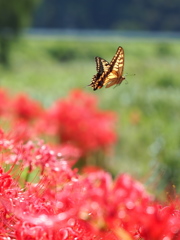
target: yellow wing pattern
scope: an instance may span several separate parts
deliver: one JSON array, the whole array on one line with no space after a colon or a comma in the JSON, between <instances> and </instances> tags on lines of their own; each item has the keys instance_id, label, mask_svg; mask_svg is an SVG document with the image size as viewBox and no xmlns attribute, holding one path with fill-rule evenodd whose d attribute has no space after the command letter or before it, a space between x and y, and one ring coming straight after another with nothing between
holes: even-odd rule
<instances>
[{"instance_id":1,"label":"yellow wing pattern","mask_svg":"<svg viewBox=\"0 0 180 240\"><path fill-rule=\"evenodd\" d=\"M96 65L96 69L98 73L102 74L103 72L107 72L108 71L110 66L109 62L104 59L99 57L95 57Z\"/></svg>"}]
</instances>

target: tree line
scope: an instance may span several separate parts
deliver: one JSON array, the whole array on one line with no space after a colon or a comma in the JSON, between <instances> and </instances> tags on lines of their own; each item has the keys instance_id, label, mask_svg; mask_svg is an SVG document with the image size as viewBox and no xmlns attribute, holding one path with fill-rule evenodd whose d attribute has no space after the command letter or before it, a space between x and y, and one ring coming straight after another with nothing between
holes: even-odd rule
<instances>
[{"instance_id":1,"label":"tree line","mask_svg":"<svg viewBox=\"0 0 180 240\"><path fill-rule=\"evenodd\" d=\"M169 31L180 31L180 1L178 0L129 0L113 0L109 1L105 0L92 0L88 1L84 0L68 0L64 1L56 0L16 0L10 1L4 0L0 0L0 63L1 63L7 66L9 63L9 54L12 43L19 35L23 27L31 26L35 28L64 29L90 29L123 30L143 30L162 31L160 30Z\"/></svg>"},{"instance_id":2,"label":"tree line","mask_svg":"<svg viewBox=\"0 0 180 240\"><path fill-rule=\"evenodd\" d=\"M96 29L131 30L143 30L162 31L160 30L169 31L180 31L180 1L178 0L139 0L113 0L109 1L105 0L92 0L88 1L82 0L69 0L65 1L53 0L43 0L36 12L34 19L33 26L43 28L55 28Z\"/></svg>"}]
</instances>

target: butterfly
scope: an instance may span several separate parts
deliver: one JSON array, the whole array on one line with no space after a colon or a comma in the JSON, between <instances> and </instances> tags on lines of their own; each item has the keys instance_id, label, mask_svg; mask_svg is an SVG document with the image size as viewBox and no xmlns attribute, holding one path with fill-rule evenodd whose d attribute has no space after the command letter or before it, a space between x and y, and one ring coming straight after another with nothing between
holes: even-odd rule
<instances>
[{"instance_id":1,"label":"butterfly","mask_svg":"<svg viewBox=\"0 0 180 240\"><path fill-rule=\"evenodd\" d=\"M107 89L108 88L114 85L118 85L126 78L123 76L124 62L124 51L122 47L118 47L116 53L112 59L110 63L104 59L99 57L95 57L97 74L93 76L91 83L87 86L90 86L95 90L102 88L104 85Z\"/></svg>"}]
</instances>

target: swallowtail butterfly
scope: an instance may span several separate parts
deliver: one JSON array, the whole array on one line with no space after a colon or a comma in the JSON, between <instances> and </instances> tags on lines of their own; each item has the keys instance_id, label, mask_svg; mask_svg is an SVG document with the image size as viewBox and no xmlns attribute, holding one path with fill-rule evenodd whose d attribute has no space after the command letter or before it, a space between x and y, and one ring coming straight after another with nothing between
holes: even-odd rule
<instances>
[{"instance_id":1,"label":"swallowtail butterfly","mask_svg":"<svg viewBox=\"0 0 180 240\"><path fill-rule=\"evenodd\" d=\"M110 63L105 60L105 59L99 57L95 57L97 74L93 76L92 80L89 86L90 86L95 90L102 88L104 85L107 89L108 88L114 85L118 85L126 78L123 76L124 62L124 51L122 47L118 47L117 51L115 55L112 59Z\"/></svg>"}]
</instances>

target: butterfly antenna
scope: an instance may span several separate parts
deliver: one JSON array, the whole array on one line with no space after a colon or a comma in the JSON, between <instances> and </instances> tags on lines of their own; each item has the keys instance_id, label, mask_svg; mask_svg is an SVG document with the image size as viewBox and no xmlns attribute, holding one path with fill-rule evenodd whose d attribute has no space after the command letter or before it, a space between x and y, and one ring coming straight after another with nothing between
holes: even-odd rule
<instances>
[{"instance_id":1,"label":"butterfly antenna","mask_svg":"<svg viewBox=\"0 0 180 240\"><path fill-rule=\"evenodd\" d=\"M87 88L92 86L90 84L85 86L82 88Z\"/></svg>"}]
</instances>

